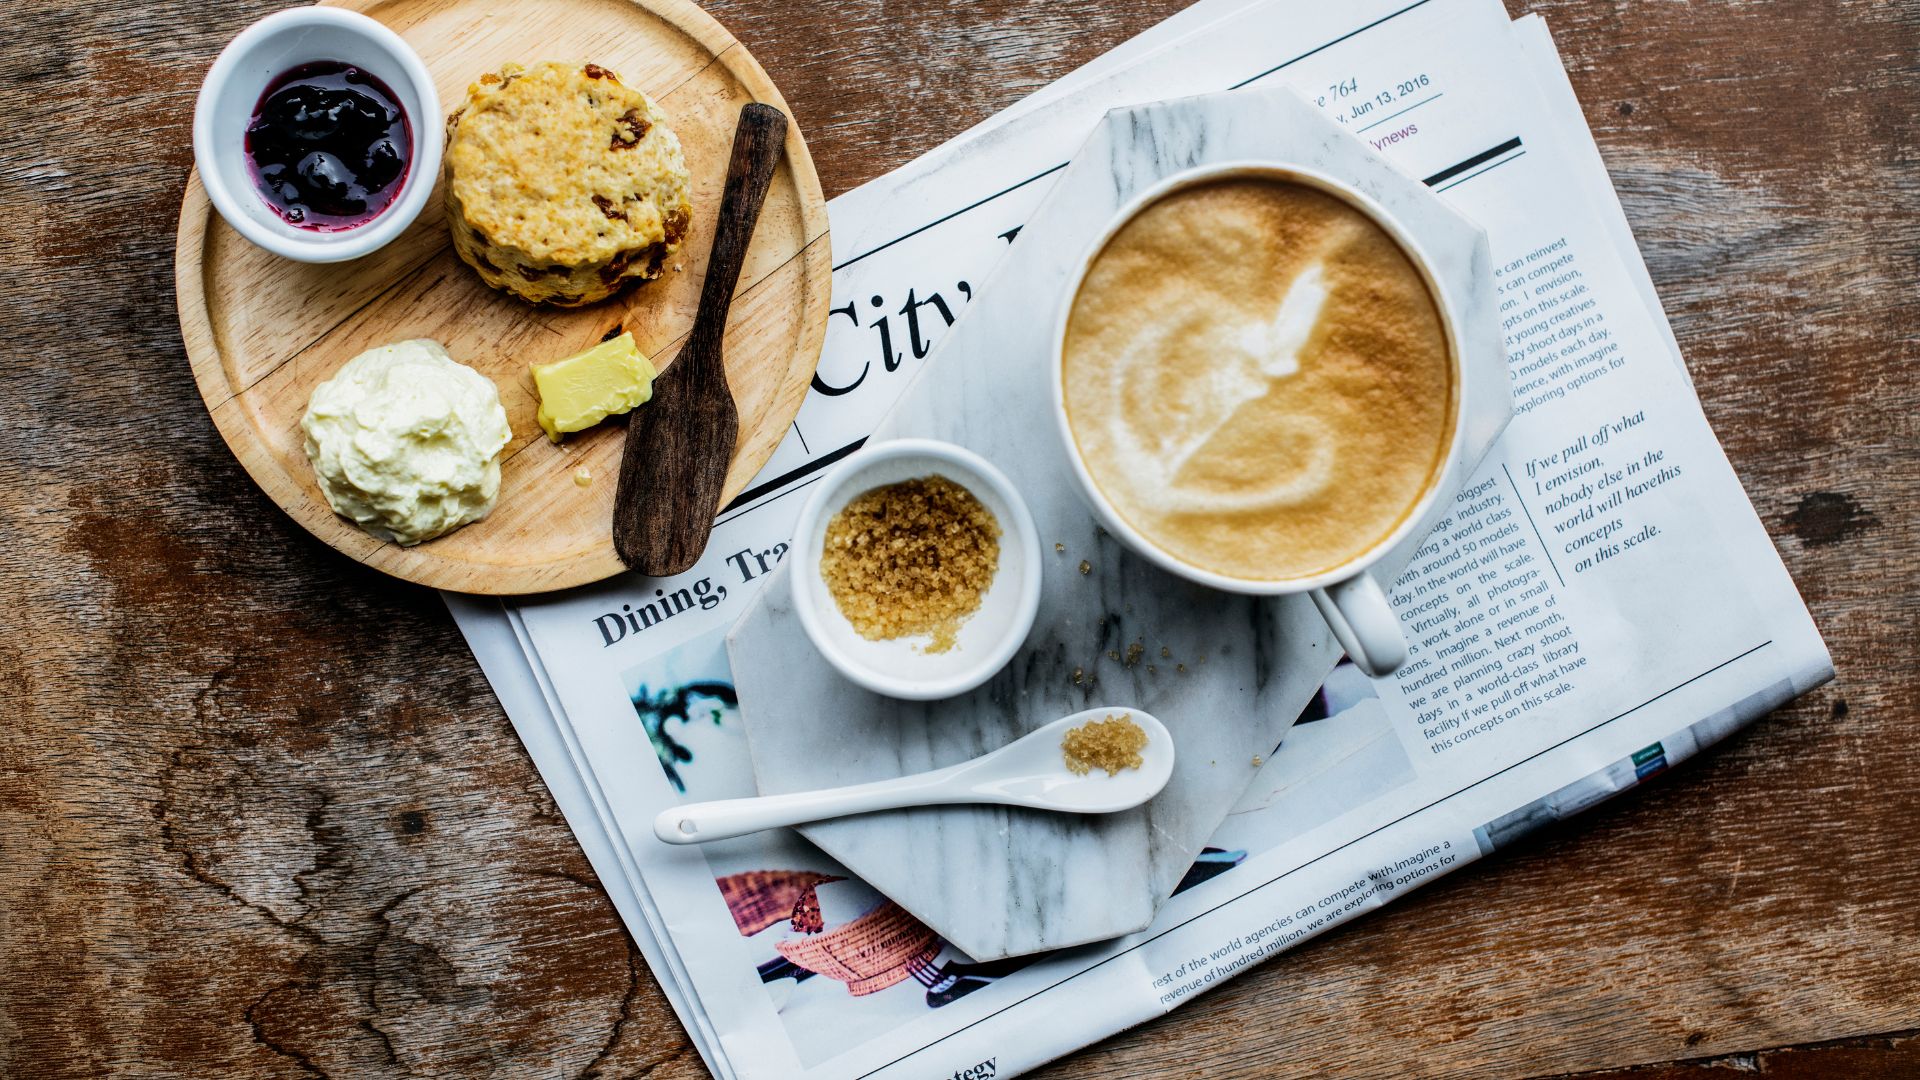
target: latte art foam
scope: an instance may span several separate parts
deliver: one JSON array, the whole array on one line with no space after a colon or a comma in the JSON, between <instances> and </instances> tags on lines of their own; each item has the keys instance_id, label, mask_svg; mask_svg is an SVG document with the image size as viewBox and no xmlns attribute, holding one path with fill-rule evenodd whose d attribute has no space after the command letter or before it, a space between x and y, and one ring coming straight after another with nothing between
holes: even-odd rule
<instances>
[{"instance_id":1,"label":"latte art foam","mask_svg":"<svg viewBox=\"0 0 1920 1080\"><path fill-rule=\"evenodd\" d=\"M1346 202L1303 185L1271 180L1225 180L1183 190L1152 204L1121 228L1093 261L1069 314L1062 373L1070 429L1095 483L1124 519L1155 545L1200 568L1236 578L1279 580L1311 576L1351 560L1391 533L1428 487L1451 439L1454 381L1443 322L1420 273L1388 233Z\"/></svg>"}]
</instances>

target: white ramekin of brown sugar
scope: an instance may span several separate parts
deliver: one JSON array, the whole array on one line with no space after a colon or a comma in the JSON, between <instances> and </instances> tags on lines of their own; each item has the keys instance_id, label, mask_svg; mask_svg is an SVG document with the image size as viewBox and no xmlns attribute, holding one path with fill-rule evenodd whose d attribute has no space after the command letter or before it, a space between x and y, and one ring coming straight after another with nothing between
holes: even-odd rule
<instances>
[{"instance_id":1,"label":"white ramekin of brown sugar","mask_svg":"<svg viewBox=\"0 0 1920 1080\"><path fill-rule=\"evenodd\" d=\"M849 680L876 693L909 700L936 700L976 689L1004 668L1030 632L1038 610L1042 567L1038 530L1024 501L1005 475L979 454L954 444L922 439L900 439L868 445L821 480L803 507L794 532L791 579L793 601L800 621L821 655ZM992 532L992 558L981 541Z\"/></svg>"}]
</instances>

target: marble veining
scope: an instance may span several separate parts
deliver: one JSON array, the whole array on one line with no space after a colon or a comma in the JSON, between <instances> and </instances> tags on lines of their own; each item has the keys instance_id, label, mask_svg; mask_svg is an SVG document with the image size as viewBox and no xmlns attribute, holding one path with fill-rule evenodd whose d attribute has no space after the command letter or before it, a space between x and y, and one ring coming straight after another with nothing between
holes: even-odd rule
<instances>
[{"instance_id":1,"label":"marble veining","mask_svg":"<svg viewBox=\"0 0 1920 1080\"><path fill-rule=\"evenodd\" d=\"M807 826L802 833L975 959L986 960L1100 940L1144 928L1306 703L1339 653L1306 597L1257 600L1192 586L1135 557L1099 529L1076 493L1051 412L1050 340L1066 281L1115 211L1139 191L1191 165L1247 159L1306 165L1353 182L1393 214L1426 250L1462 323L1466 454L1441 482L1458 489L1511 416L1507 364L1493 308L1490 259L1483 233L1286 89L1256 88L1114 110L1098 125L972 306L983 310L956 324L873 438L936 437L968 446L998 465L1025 495L1040 530L1046 564L1040 615L1026 643L1004 670L973 694L941 702L907 703L873 695L844 680L818 656L793 615L786 573L814 571L783 564L730 633L729 645L758 785L769 794L878 779L950 764L997 747L1058 716L1097 705L1142 708L1161 718L1175 737L1179 760L1169 787L1143 808L1114 815L1077 817L1003 808L949 807L891 812ZM1451 501L1443 499L1380 571L1394 577Z\"/></svg>"}]
</instances>

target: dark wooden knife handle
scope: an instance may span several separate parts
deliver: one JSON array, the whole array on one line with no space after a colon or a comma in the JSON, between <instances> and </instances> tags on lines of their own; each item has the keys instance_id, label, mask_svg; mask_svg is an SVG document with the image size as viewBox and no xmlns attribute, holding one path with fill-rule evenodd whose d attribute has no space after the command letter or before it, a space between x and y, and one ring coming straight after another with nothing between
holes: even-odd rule
<instances>
[{"instance_id":1,"label":"dark wooden knife handle","mask_svg":"<svg viewBox=\"0 0 1920 1080\"><path fill-rule=\"evenodd\" d=\"M689 348L695 346L701 333L712 334L712 357L719 358L719 342L752 235L783 148L788 119L780 110L758 102L743 106L736 131L695 323L690 333Z\"/></svg>"},{"instance_id":2,"label":"dark wooden knife handle","mask_svg":"<svg viewBox=\"0 0 1920 1080\"><path fill-rule=\"evenodd\" d=\"M657 578L691 569L707 545L738 436L738 415L725 372L723 345L728 313L749 243L783 147L788 120L779 110L754 102L741 110L696 319L678 356L654 383L652 400L631 414L625 439L613 514L613 540L617 554L632 569Z\"/></svg>"}]
</instances>

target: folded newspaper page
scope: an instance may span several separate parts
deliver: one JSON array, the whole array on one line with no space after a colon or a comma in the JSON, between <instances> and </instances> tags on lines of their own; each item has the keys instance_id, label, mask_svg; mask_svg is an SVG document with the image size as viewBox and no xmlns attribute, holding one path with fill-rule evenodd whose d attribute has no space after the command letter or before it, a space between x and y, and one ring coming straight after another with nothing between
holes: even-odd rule
<instances>
[{"instance_id":1,"label":"folded newspaper page","mask_svg":"<svg viewBox=\"0 0 1920 1080\"><path fill-rule=\"evenodd\" d=\"M833 201L835 311L819 373L791 436L744 495L721 513L707 557L688 574L664 581L628 576L564 594L506 602L448 595L447 602L602 881L709 1067L719 1077L1010 1076L1169 1010L1225 978L1672 766L1832 675L1825 647L1705 420L1597 152L1540 20L1509 23L1496 0L1311 4L1208 0L912 164ZM652 816L673 803L754 793L723 634L785 546L803 489L860 442L1008 251L1069 152L1109 107L1259 83L1291 86L1489 231L1512 370L1517 418L1391 593L1414 651L1403 670L1377 681L1339 665L1147 930L1100 945L988 964L976 963L789 831L681 849L653 839Z\"/></svg>"}]
</instances>

